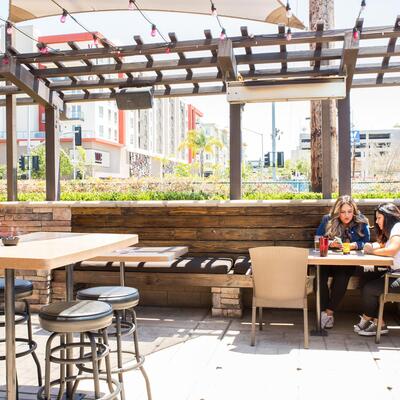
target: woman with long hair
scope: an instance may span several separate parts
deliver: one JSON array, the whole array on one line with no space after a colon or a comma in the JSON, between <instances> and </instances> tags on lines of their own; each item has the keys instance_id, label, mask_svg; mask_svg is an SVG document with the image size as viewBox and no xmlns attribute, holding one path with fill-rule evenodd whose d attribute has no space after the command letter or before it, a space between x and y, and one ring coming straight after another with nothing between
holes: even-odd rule
<instances>
[{"instance_id":1,"label":"woman with long hair","mask_svg":"<svg viewBox=\"0 0 400 400\"><path fill-rule=\"evenodd\" d=\"M368 219L362 215L353 199L347 195L339 197L331 209L329 214L324 216L317 230L316 234L322 236L328 236L330 240L329 248L341 250L344 241L350 242L350 250L362 250L365 244L370 240L370 236ZM320 283L321 305L321 328L332 328L334 323L334 313L337 309L345 294L350 277L354 272L356 267L342 266L322 266L320 270ZM328 287L328 279L331 275L333 278L330 289Z\"/></svg>"},{"instance_id":2,"label":"woman with long hair","mask_svg":"<svg viewBox=\"0 0 400 400\"><path fill-rule=\"evenodd\" d=\"M375 230L377 237L377 242L373 243L367 243L364 247L365 254L372 254L380 256L387 256L394 257L394 261L393 266L390 272L400 272L400 210L394 203L386 203L378 206L375 211ZM377 279L371 280L365 284L362 291L363 309L363 314L358 324L354 326L354 331L362 336L375 336L377 329L377 322L379 303L379 296L383 293L384 287L384 273L380 272L376 273ZM400 293L400 279L390 278L389 292ZM388 330L383 320L381 334L387 334Z\"/></svg>"}]
</instances>

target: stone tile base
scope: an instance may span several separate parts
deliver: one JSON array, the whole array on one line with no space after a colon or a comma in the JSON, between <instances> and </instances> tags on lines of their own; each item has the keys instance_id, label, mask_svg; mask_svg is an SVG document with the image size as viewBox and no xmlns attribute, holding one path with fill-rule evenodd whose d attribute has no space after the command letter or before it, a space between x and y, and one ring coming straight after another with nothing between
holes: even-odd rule
<instances>
[{"instance_id":1,"label":"stone tile base","mask_svg":"<svg viewBox=\"0 0 400 400\"><path fill-rule=\"evenodd\" d=\"M242 294L240 288L212 288L212 317L226 317L241 318L243 313Z\"/></svg>"}]
</instances>

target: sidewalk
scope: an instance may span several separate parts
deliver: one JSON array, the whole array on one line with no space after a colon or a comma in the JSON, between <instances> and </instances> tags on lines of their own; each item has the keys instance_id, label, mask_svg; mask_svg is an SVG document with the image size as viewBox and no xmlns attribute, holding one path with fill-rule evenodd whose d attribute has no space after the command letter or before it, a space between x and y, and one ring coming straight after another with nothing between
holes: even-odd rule
<instances>
[{"instance_id":1,"label":"sidewalk","mask_svg":"<svg viewBox=\"0 0 400 400\"><path fill-rule=\"evenodd\" d=\"M310 349L303 350L302 311L264 310L265 320L274 325L266 325L263 331L257 331L256 346L250 347L250 311L241 320L212 318L208 309L190 309L141 307L137 309L141 350L146 356L145 367L150 378L154 400L178 400L271 399L318 399L359 398L365 400L374 399L400 399L400 330L392 329L389 336L383 337L380 345L376 345L373 338L360 337L352 332L352 326L358 316L343 312L337 316L335 327L329 331L329 337L310 337ZM19 381L23 392L19 399L33 399L36 383L33 360L29 356L17 361ZM140 372L132 371L125 375L127 398L146 399L144 384ZM44 360L44 346L47 334L38 327L36 314L34 320L34 334L38 342L40 360ZM2 390L0 398L4 398L4 362L1 367L0 383ZM79 389L92 391L91 382L82 382ZM398 327L399 321L389 320L389 326ZM310 312L310 328L314 318ZM17 332L24 331L20 325Z\"/></svg>"}]
</instances>

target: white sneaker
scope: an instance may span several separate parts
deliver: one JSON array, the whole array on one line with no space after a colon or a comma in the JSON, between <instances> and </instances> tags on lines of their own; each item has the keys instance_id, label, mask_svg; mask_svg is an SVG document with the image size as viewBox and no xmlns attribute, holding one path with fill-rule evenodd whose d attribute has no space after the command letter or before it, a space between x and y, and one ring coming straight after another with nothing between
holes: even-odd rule
<instances>
[{"instance_id":1,"label":"white sneaker","mask_svg":"<svg viewBox=\"0 0 400 400\"><path fill-rule=\"evenodd\" d=\"M363 336L375 336L377 332L377 324L376 324L372 321L370 321L370 323L368 327L358 332L358 335ZM382 325L381 330L381 335L385 335L389 333L388 328L384 325Z\"/></svg>"},{"instance_id":2,"label":"white sneaker","mask_svg":"<svg viewBox=\"0 0 400 400\"><path fill-rule=\"evenodd\" d=\"M359 323L353 326L354 328L354 332L357 333L368 328L370 321L371 320L366 319L361 316L360 315L360 319Z\"/></svg>"},{"instance_id":3,"label":"white sneaker","mask_svg":"<svg viewBox=\"0 0 400 400\"><path fill-rule=\"evenodd\" d=\"M321 328L323 329L327 328L328 329L333 328L334 321L334 317L330 315L329 315L324 311L322 312L321 313Z\"/></svg>"}]
</instances>

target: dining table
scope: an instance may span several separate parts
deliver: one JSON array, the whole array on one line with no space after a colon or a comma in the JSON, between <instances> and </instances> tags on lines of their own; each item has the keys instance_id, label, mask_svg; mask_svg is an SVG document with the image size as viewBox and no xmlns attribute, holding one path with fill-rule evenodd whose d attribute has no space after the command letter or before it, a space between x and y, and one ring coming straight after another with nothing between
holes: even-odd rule
<instances>
[{"instance_id":1,"label":"dining table","mask_svg":"<svg viewBox=\"0 0 400 400\"><path fill-rule=\"evenodd\" d=\"M68 232L36 232L20 236L18 244L14 246L8 246L0 245L0 269L4 270L5 282L5 304L4 308L6 329L5 335L6 347L6 399L13 400L17 398L16 370L15 316L15 272L21 270L49 271L56 268L65 267L66 271L66 299L69 301L73 300L73 267L75 263L115 250L136 244L139 237L135 234L82 233ZM71 394L72 387L70 384L67 393Z\"/></svg>"},{"instance_id":2,"label":"dining table","mask_svg":"<svg viewBox=\"0 0 400 400\"><path fill-rule=\"evenodd\" d=\"M316 329L311 332L311 335L318 336L326 336L328 335L327 331L321 328L321 315L320 292L320 267L323 266L343 267L360 266L369 266L389 268L393 265L393 257L379 256L364 253L363 251L353 250L349 254L345 254L341 251L329 250L327 256L321 256L319 250L309 249L308 260L308 265L314 265L316 269Z\"/></svg>"}]
</instances>

